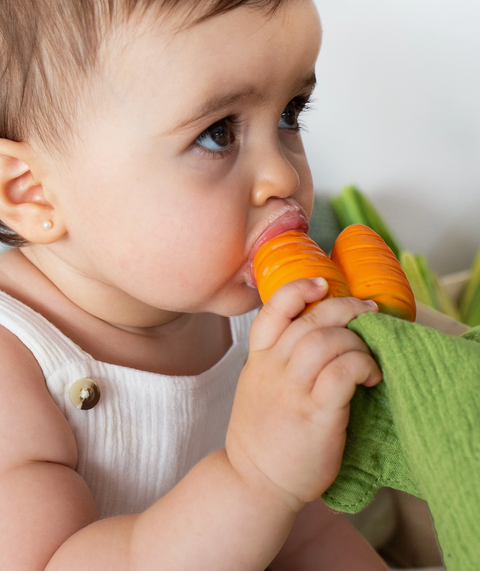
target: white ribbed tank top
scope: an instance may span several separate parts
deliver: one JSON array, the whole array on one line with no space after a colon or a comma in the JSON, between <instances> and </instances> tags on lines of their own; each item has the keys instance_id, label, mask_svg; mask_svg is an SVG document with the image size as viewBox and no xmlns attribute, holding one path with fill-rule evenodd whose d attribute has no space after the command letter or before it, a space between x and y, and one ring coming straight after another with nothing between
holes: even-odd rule
<instances>
[{"instance_id":1,"label":"white ribbed tank top","mask_svg":"<svg viewBox=\"0 0 480 571\"><path fill-rule=\"evenodd\" d=\"M0 324L14 334L33 354L42 369L50 394L66 418L76 438L79 457L76 470L86 481L93 495L102 518L122 514L137 513L146 509L178 483L197 462L210 453L225 446L225 438L237 382L247 357L249 329L256 311L230 319L233 342L225 356L209 370L197 376L167 376L97 361L73 342L42 316L17 300L0 291ZM93 379L100 386L101 398L97 405L89 410L79 410L70 403L69 388L77 380L86 377Z\"/></svg>"}]
</instances>

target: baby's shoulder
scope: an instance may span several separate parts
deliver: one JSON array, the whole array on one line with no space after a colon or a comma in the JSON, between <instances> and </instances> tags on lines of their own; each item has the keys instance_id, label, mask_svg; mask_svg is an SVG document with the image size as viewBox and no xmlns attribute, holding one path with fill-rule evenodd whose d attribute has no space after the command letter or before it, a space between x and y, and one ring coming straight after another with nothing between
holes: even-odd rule
<instances>
[{"instance_id":1,"label":"baby's shoulder","mask_svg":"<svg viewBox=\"0 0 480 571\"><path fill-rule=\"evenodd\" d=\"M65 418L54 402L48 390L41 367L28 347L6 326L0 324L0 393L2 397L2 413L0 417L0 473L13 465L34 460L57 462L69 466L75 466L77 451L73 434ZM35 296L41 296L41 285L35 281L35 271L18 250L13 249L0 254L0 289L9 295L2 300L0 311L10 311L9 302L15 299L28 305ZM15 312L11 311L14 320Z\"/></svg>"},{"instance_id":2,"label":"baby's shoulder","mask_svg":"<svg viewBox=\"0 0 480 571\"><path fill-rule=\"evenodd\" d=\"M33 561L47 561L65 539L65 530L79 529L96 518L96 510L91 493L75 471L77 460L77 449L73 434L66 420L48 393L41 369L28 349L9 331L0 326L0 388L2 399L2 411L0 417L0 525L2 532L0 539L1 561L7 562L5 568L33 568Z\"/></svg>"},{"instance_id":3,"label":"baby's shoulder","mask_svg":"<svg viewBox=\"0 0 480 571\"><path fill-rule=\"evenodd\" d=\"M54 462L71 467L76 466L77 454L76 443L68 423L50 396L42 371L34 356L16 336L0 325L0 393L2 397L2 413L0 417L0 475L12 468L34 461Z\"/></svg>"}]
</instances>

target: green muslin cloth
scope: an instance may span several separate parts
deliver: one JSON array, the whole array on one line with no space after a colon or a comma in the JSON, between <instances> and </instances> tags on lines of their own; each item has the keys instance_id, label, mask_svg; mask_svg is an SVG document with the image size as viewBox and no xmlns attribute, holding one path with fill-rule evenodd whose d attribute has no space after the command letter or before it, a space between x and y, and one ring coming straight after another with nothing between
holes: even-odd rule
<instances>
[{"instance_id":1,"label":"green muslin cloth","mask_svg":"<svg viewBox=\"0 0 480 571\"><path fill-rule=\"evenodd\" d=\"M461 337L448 336L434 329L411 323L387 315L368 313L349 323L349 327L364 339L383 371L384 381L374 388L359 387L353 399L342 467L336 480L323 496L325 503L333 509L349 513L358 513L371 502L379 488L385 486L404 491L424 499L429 506L447 571L466 571L480 569L480 328L472 329Z\"/></svg>"}]
</instances>

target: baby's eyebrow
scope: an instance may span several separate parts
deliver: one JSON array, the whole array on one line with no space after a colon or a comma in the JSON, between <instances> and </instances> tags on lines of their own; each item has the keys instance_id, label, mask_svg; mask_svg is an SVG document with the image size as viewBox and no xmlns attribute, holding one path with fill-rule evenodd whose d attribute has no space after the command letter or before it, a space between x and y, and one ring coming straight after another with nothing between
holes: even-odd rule
<instances>
[{"instance_id":1,"label":"baby's eyebrow","mask_svg":"<svg viewBox=\"0 0 480 571\"><path fill-rule=\"evenodd\" d=\"M173 134L183 129L188 126L192 126L196 123L205 120L209 115L217 114L224 109L230 108L235 104L245 100L249 100L253 103L260 105L265 104L268 98L255 87L249 87L240 91L231 93L217 94L205 101L187 117L180 122L170 130L168 134ZM300 91L308 89L311 91L315 87L316 81L315 73L312 73L298 86L296 91Z\"/></svg>"},{"instance_id":2,"label":"baby's eyebrow","mask_svg":"<svg viewBox=\"0 0 480 571\"><path fill-rule=\"evenodd\" d=\"M168 134L173 134L187 127L193 126L197 123L205 120L208 116L220 113L223 109L227 109L242 101L248 100L259 105L266 104L267 98L255 88L248 88L238 92L221 94L217 94L205 101L188 116L171 129Z\"/></svg>"}]
</instances>

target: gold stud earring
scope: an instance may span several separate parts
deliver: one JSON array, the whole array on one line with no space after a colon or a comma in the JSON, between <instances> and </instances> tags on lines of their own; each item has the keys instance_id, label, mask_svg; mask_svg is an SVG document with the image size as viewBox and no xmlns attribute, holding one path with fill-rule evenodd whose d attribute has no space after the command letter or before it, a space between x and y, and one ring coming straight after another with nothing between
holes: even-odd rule
<instances>
[{"instance_id":1,"label":"gold stud earring","mask_svg":"<svg viewBox=\"0 0 480 571\"><path fill-rule=\"evenodd\" d=\"M43 222L43 228L47 230L49 230L53 227L53 223L50 221L47 221Z\"/></svg>"}]
</instances>

